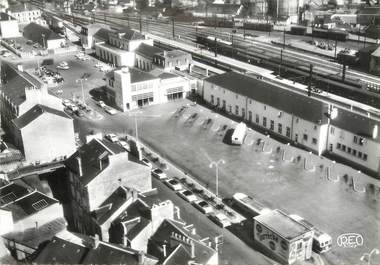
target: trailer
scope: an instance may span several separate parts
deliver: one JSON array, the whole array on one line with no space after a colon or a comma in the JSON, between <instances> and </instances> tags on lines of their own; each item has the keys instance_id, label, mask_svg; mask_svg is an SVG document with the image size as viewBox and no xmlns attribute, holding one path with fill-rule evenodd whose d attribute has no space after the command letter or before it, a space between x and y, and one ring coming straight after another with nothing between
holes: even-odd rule
<instances>
[{"instance_id":1,"label":"trailer","mask_svg":"<svg viewBox=\"0 0 380 265\"><path fill-rule=\"evenodd\" d=\"M232 135L231 140L232 144L238 145L242 145L244 141L246 135L247 129L246 123L240 122L236 127Z\"/></svg>"},{"instance_id":2,"label":"trailer","mask_svg":"<svg viewBox=\"0 0 380 265\"><path fill-rule=\"evenodd\" d=\"M253 197L247 195L243 193L235 193L233 196L233 201L237 208L241 210L242 212L252 217L254 217L258 215L267 213L271 211L271 209L267 207L263 206L265 205L257 199Z\"/></svg>"}]
</instances>

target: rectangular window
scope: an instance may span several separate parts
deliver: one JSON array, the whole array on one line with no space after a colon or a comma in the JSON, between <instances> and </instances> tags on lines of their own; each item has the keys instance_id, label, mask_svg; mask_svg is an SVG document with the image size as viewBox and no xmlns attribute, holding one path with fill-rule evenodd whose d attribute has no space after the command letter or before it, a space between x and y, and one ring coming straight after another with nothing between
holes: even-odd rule
<instances>
[{"instance_id":1,"label":"rectangular window","mask_svg":"<svg viewBox=\"0 0 380 265\"><path fill-rule=\"evenodd\" d=\"M270 122L270 130L272 130L273 132L274 128L274 122L272 119Z\"/></svg>"},{"instance_id":2,"label":"rectangular window","mask_svg":"<svg viewBox=\"0 0 380 265\"><path fill-rule=\"evenodd\" d=\"M236 105L235 108L235 114L238 115L239 115L239 106Z\"/></svg>"},{"instance_id":3,"label":"rectangular window","mask_svg":"<svg viewBox=\"0 0 380 265\"><path fill-rule=\"evenodd\" d=\"M211 104L214 104L214 95L211 95Z\"/></svg>"},{"instance_id":4,"label":"rectangular window","mask_svg":"<svg viewBox=\"0 0 380 265\"><path fill-rule=\"evenodd\" d=\"M358 152L358 157L361 158L362 158L362 152Z\"/></svg>"},{"instance_id":5,"label":"rectangular window","mask_svg":"<svg viewBox=\"0 0 380 265\"><path fill-rule=\"evenodd\" d=\"M364 143L364 138L360 137L359 140L358 144L362 146Z\"/></svg>"},{"instance_id":6,"label":"rectangular window","mask_svg":"<svg viewBox=\"0 0 380 265\"><path fill-rule=\"evenodd\" d=\"M245 110L246 109L242 108L242 117L245 118Z\"/></svg>"},{"instance_id":7,"label":"rectangular window","mask_svg":"<svg viewBox=\"0 0 380 265\"><path fill-rule=\"evenodd\" d=\"M356 143L358 142L358 137L356 136L353 137L353 142Z\"/></svg>"},{"instance_id":8,"label":"rectangular window","mask_svg":"<svg viewBox=\"0 0 380 265\"><path fill-rule=\"evenodd\" d=\"M259 120L259 116L260 115L256 114L255 119L256 123L257 123L261 122Z\"/></svg>"},{"instance_id":9,"label":"rectangular window","mask_svg":"<svg viewBox=\"0 0 380 265\"><path fill-rule=\"evenodd\" d=\"M316 138L312 138L312 142L315 146L317 143L317 139Z\"/></svg>"},{"instance_id":10,"label":"rectangular window","mask_svg":"<svg viewBox=\"0 0 380 265\"><path fill-rule=\"evenodd\" d=\"M264 110L266 110L266 105L264 105Z\"/></svg>"},{"instance_id":11,"label":"rectangular window","mask_svg":"<svg viewBox=\"0 0 380 265\"><path fill-rule=\"evenodd\" d=\"M366 155L368 154L363 154L363 160L366 161L367 161L368 156Z\"/></svg>"},{"instance_id":12,"label":"rectangular window","mask_svg":"<svg viewBox=\"0 0 380 265\"><path fill-rule=\"evenodd\" d=\"M352 155L356 156L357 151L354 149L352 149Z\"/></svg>"},{"instance_id":13,"label":"rectangular window","mask_svg":"<svg viewBox=\"0 0 380 265\"><path fill-rule=\"evenodd\" d=\"M337 143L337 149L341 149L341 144L339 143Z\"/></svg>"},{"instance_id":14,"label":"rectangular window","mask_svg":"<svg viewBox=\"0 0 380 265\"><path fill-rule=\"evenodd\" d=\"M346 151L346 146L344 145L342 145L342 151Z\"/></svg>"},{"instance_id":15,"label":"rectangular window","mask_svg":"<svg viewBox=\"0 0 380 265\"><path fill-rule=\"evenodd\" d=\"M248 112L249 116L248 119L251 123L252 121L252 111L250 111Z\"/></svg>"},{"instance_id":16,"label":"rectangular window","mask_svg":"<svg viewBox=\"0 0 380 265\"><path fill-rule=\"evenodd\" d=\"M349 147L347 147L347 152L350 153L351 153L351 148Z\"/></svg>"},{"instance_id":17,"label":"rectangular window","mask_svg":"<svg viewBox=\"0 0 380 265\"><path fill-rule=\"evenodd\" d=\"M291 135L290 131L291 133L290 128L290 127L286 127L286 135L289 139L291 137L290 133Z\"/></svg>"},{"instance_id":18,"label":"rectangular window","mask_svg":"<svg viewBox=\"0 0 380 265\"><path fill-rule=\"evenodd\" d=\"M336 128L332 127L330 129L330 134L333 135L334 135L335 131L335 129Z\"/></svg>"},{"instance_id":19,"label":"rectangular window","mask_svg":"<svg viewBox=\"0 0 380 265\"><path fill-rule=\"evenodd\" d=\"M278 123L278 133L281 134L282 134L282 124L280 123Z\"/></svg>"},{"instance_id":20,"label":"rectangular window","mask_svg":"<svg viewBox=\"0 0 380 265\"><path fill-rule=\"evenodd\" d=\"M266 127L267 121L266 117L263 117L263 126Z\"/></svg>"},{"instance_id":21,"label":"rectangular window","mask_svg":"<svg viewBox=\"0 0 380 265\"><path fill-rule=\"evenodd\" d=\"M307 134L303 134L303 140L306 141L308 140L308 135Z\"/></svg>"},{"instance_id":22,"label":"rectangular window","mask_svg":"<svg viewBox=\"0 0 380 265\"><path fill-rule=\"evenodd\" d=\"M314 130L317 130L317 125L314 125Z\"/></svg>"}]
</instances>

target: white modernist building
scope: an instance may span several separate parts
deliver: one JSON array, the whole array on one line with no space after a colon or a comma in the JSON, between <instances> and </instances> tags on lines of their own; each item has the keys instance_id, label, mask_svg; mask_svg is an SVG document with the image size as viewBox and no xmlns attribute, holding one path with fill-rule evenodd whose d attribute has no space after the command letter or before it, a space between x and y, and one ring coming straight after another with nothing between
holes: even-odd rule
<instances>
[{"instance_id":1,"label":"white modernist building","mask_svg":"<svg viewBox=\"0 0 380 265\"><path fill-rule=\"evenodd\" d=\"M241 118L252 125L265 129L269 133L274 134L314 152L320 155L326 152L348 161L353 164L380 175L380 137L379 130L380 122L374 118L367 115L359 114L353 111L342 109L312 97L290 91L268 81L233 72L227 73L210 77L204 80L204 85L201 93L204 100L217 107Z\"/></svg>"},{"instance_id":2,"label":"white modernist building","mask_svg":"<svg viewBox=\"0 0 380 265\"><path fill-rule=\"evenodd\" d=\"M173 74L155 70L150 72L144 72L135 68L130 68L125 67L111 72L106 76L107 82L107 96L109 101L114 102L115 106L122 111L126 111L147 105L163 103L172 100L183 98L190 91L190 80Z\"/></svg>"}]
</instances>

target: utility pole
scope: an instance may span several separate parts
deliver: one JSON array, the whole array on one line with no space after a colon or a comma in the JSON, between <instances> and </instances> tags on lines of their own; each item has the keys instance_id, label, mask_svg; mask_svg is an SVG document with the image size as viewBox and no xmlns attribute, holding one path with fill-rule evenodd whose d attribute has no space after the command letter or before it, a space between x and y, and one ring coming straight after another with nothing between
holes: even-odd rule
<instances>
[{"instance_id":1,"label":"utility pole","mask_svg":"<svg viewBox=\"0 0 380 265\"><path fill-rule=\"evenodd\" d=\"M281 76L281 70L283 59L283 49L281 49L280 56L279 72L279 76Z\"/></svg>"},{"instance_id":2,"label":"utility pole","mask_svg":"<svg viewBox=\"0 0 380 265\"><path fill-rule=\"evenodd\" d=\"M310 64L309 77L308 91L308 95L310 98L311 94L311 90L312 80L313 69L313 66L314 65Z\"/></svg>"},{"instance_id":3,"label":"utility pole","mask_svg":"<svg viewBox=\"0 0 380 265\"><path fill-rule=\"evenodd\" d=\"M344 56L343 58L343 62L342 77L342 82L346 81L345 80L346 68L346 61Z\"/></svg>"},{"instance_id":4,"label":"utility pole","mask_svg":"<svg viewBox=\"0 0 380 265\"><path fill-rule=\"evenodd\" d=\"M174 40L175 37L175 20L173 15L172 20L172 36Z\"/></svg>"},{"instance_id":5,"label":"utility pole","mask_svg":"<svg viewBox=\"0 0 380 265\"><path fill-rule=\"evenodd\" d=\"M217 57L217 38L215 34L214 39L214 45L215 43L214 47L214 51L215 55L213 56Z\"/></svg>"}]
</instances>

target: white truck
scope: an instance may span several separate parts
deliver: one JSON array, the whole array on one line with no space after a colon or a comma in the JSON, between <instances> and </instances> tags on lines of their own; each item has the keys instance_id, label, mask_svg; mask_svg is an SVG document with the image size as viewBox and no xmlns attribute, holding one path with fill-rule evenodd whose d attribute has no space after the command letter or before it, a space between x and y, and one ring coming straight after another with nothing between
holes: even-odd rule
<instances>
[{"instance_id":1,"label":"white truck","mask_svg":"<svg viewBox=\"0 0 380 265\"><path fill-rule=\"evenodd\" d=\"M244 141L247 131L247 127L245 123L241 122L240 122L236 127L232 135L231 139L231 143L237 145L242 145Z\"/></svg>"}]
</instances>

